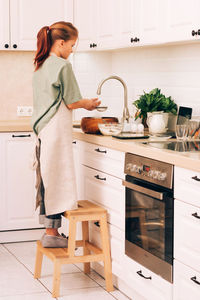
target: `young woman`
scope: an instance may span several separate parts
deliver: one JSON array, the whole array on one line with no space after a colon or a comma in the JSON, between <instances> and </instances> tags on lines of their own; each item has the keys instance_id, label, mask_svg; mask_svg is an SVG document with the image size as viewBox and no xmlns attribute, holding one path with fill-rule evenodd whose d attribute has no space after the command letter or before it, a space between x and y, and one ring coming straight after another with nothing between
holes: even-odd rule
<instances>
[{"instance_id":1,"label":"young woman","mask_svg":"<svg viewBox=\"0 0 200 300\"><path fill-rule=\"evenodd\" d=\"M74 171L72 145L72 109L83 108L90 110L94 110L100 103L97 98L87 99L82 99L77 82L74 75L71 64L67 59L72 52L78 37L78 31L71 23L65 22L57 22L48 27L42 27L37 36L37 49L34 61L35 67L35 71L33 77L33 106L32 127L37 136L36 155L36 167L37 180L36 187L37 191L36 202L36 208L40 205L40 223L45 225L46 232L41 239L43 247L67 247L67 238L58 234L58 228L61 227L61 216L64 211L76 208L76 203L77 199L76 192L76 185Z\"/></svg>"}]
</instances>

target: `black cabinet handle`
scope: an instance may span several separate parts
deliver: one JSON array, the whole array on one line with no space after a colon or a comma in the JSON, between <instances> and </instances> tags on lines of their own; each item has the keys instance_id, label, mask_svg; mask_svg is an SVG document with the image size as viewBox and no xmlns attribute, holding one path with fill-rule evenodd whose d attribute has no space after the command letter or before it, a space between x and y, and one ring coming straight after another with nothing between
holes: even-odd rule
<instances>
[{"instance_id":1,"label":"black cabinet handle","mask_svg":"<svg viewBox=\"0 0 200 300\"><path fill-rule=\"evenodd\" d=\"M74 144L76 144L76 141L71 142Z\"/></svg>"},{"instance_id":2,"label":"black cabinet handle","mask_svg":"<svg viewBox=\"0 0 200 300\"><path fill-rule=\"evenodd\" d=\"M198 282L195 275L194 277L190 278L192 281L199 285L200 285L200 284L199 280Z\"/></svg>"},{"instance_id":3,"label":"black cabinet handle","mask_svg":"<svg viewBox=\"0 0 200 300\"><path fill-rule=\"evenodd\" d=\"M5 48L9 48L9 44L5 44L4 46Z\"/></svg>"},{"instance_id":4,"label":"black cabinet handle","mask_svg":"<svg viewBox=\"0 0 200 300\"><path fill-rule=\"evenodd\" d=\"M15 48L17 48L17 44L13 44L13 48L17 49Z\"/></svg>"},{"instance_id":5,"label":"black cabinet handle","mask_svg":"<svg viewBox=\"0 0 200 300\"><path fill-rule=\"evenodd\" d=\"M199 217L197 213L193 213L192 216L198 219L200 219L200 215Z\"/></svg>"},{"instance_id":6,"label":"black cabinet handle","mask_svg":"<svg viewBox=\"0 0 200 300\"><path fill-rule=\"evenodd\" d=\"M198 176L193 176L192 179L196 181L200 181L200 178L196 177Z\"/></svg>"},{"instance_id":7,"label":"black cabinet handle","mask_svg":"<svg viewBox=\"0 0 200 300\"><path fill-rule=\"evenodd\" d=\"M197 34L200 35L200 29L198 29Z\"/></svg>"},{"instance_id":8,"label":"black cabinet handle","mask_svg":"<svg viewBox=\"0 0 200 300\"><path fill-rule=\"evenodd\" d=\"M98 227L100 227L99 221L95 222L93 223Z\"/></svg>"},{"instance_id":9,"label":"black cabinet handle","mask_svg":"<svg viewBox=\"0 0 200 300\"><path fill-rule=\"evenodd\" d=\"M101 150L98 148L96 148L95 151L101 153L107 153L107 151L105 150Z\"/></svg>"},{"instance_id":10,"label":"black cabinet handle","mask_svg":"<svg viewBox=\"0 0 200 300\"><path fill-rule=\"evenodd\" d=\"M106 177L102 178L104 177L99 177L99 175L95 175L94 177L99 180L103 180L106 181Z\"/></svg>"},{"instance_id":11,"label":"black cabinet handle","mask_svg":"<svg viewBox=\"0 0 200 300\"><path fill-rule=\"evenodd\" d=\"M136 37L133 39L132 37L130 41L131 41L131 43L135 42L139 42L140 40L140 39Z\"/></svg>"},{"instance_id":12,"label":"black cabinet handle","mask_svg":"<svg viewBox=\"0 0 200 300\"><path fill-rule=\"evenodd\" d=\"M97 44L93 43L92 45L93 47L97 47Z\"/></svg>"},{"instance_id":13,"label":"black cabinet handle","mask_svg":"<svg viewBox=\"0 0 200 300\"><path fill-rule=\"evenodd\" d=\"M93 46L90 42L90 48L94 47Z\"/></svg>"},{"instance_id":14,"label":"black cabinet handle","mask_svg":"<svg viewBox=\"0 0 200 300\"><path fill-rule=\"evenodd\" d=\"M12 137L15 138L27 137L31 137L31 134L23 135L14 135L13 133Z\"/></svg>"},{"instance_id":15,"label":"black cabinet handle","mask_svg":"<svg viewBox=\"0 0 200 300\"><path fill-rule=\"evenodd\" d=\"M143 275L141 270L136 272L137 274L145 279L147 279L151 280L153 278L151 276L147 277Z\"/></svg>"},{"instance_id":16,"label":"black cabinet handle","mask_svg":"<svg viewBox=\"0 0 200 300\"><path fill-rule=\"evenodd\" d=\"M192 31L191 33L193 37L194 36L197 35L197 31L193 30Z\"/></svg>"}]
</instances>

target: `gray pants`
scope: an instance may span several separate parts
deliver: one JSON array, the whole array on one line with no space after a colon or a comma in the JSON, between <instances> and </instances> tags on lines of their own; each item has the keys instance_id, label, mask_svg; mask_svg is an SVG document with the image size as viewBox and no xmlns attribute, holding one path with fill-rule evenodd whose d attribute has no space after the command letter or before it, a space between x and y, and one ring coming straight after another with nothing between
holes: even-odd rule
<instances>
[{"instance_id":1,"label":"gray pants","mask_svg":"<svg viewBox=\"0 0 200 300\"><path fill-rule=\"evenodd\" d=\"M55 215L49 215L47 216L45 211L44 194L45 192L44 187L42 182L42 198L40 202L40 210L39 219L39 223L44 225L46 229L47 228L57 228L61 227L61 218L63 214L64 213L53 214Z\"/></svg>"}]
</instances>

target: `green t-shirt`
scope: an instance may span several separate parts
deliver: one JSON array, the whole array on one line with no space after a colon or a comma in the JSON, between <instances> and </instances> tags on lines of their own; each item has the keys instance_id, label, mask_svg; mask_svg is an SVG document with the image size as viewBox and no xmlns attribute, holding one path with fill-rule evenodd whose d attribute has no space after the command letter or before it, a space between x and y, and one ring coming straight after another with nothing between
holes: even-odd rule
<instances>
[{"instance_id":1,"label":"green t-shirt","mask_svg":"<svg viewBox=\"0 0 200 300\"><path fill-rule=\"evenodd\" d=\"M82 99L78 85L70 62L62 58L58 57L54 55L50 55L45 61L39 69L35 72L33 76L33 113L31 121L31 124L35 133L38 134L45 126L51 119L54 116L58 109L62 100L63 100L66 105L70 104Z\"/></svg>"}]
</instances>

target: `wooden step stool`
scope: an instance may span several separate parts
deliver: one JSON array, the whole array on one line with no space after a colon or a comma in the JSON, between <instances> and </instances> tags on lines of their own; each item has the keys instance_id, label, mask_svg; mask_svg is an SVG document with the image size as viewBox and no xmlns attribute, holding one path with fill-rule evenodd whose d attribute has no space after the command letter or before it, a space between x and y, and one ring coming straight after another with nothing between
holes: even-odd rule
<instances>
[{"instance_id":1,"label":"wooden step stool","mask_svg":"<svg viewBox=\"0 0 200 300\"><path fill-rule=\"evenodd\" d=\"M53 282L53 286L52 297L59 297L60 281L61 264L78 263L84 263L84 273L90 273L90 262L104 261L104 268L106 284L106 289L108 292L113 291L111 261L109 239L107 223L107 211L103 208L87 200L78 201L78 208L74 210L64 212L64 217L69 218L69 229L68 248L44 248L39 240L37 243L37 249L35 267L34 278L40 278L41 274L41 271L43 255L45 255L53 261L54 265ZM89 227L88 221L99 221L100 226L102 249L93 244L89 240ZM82 240L76 240L76 223L80 221L82 222ZM75 247L83 247L83 255L79 256L75 256Z\"/></svg>"}]
</instances>

